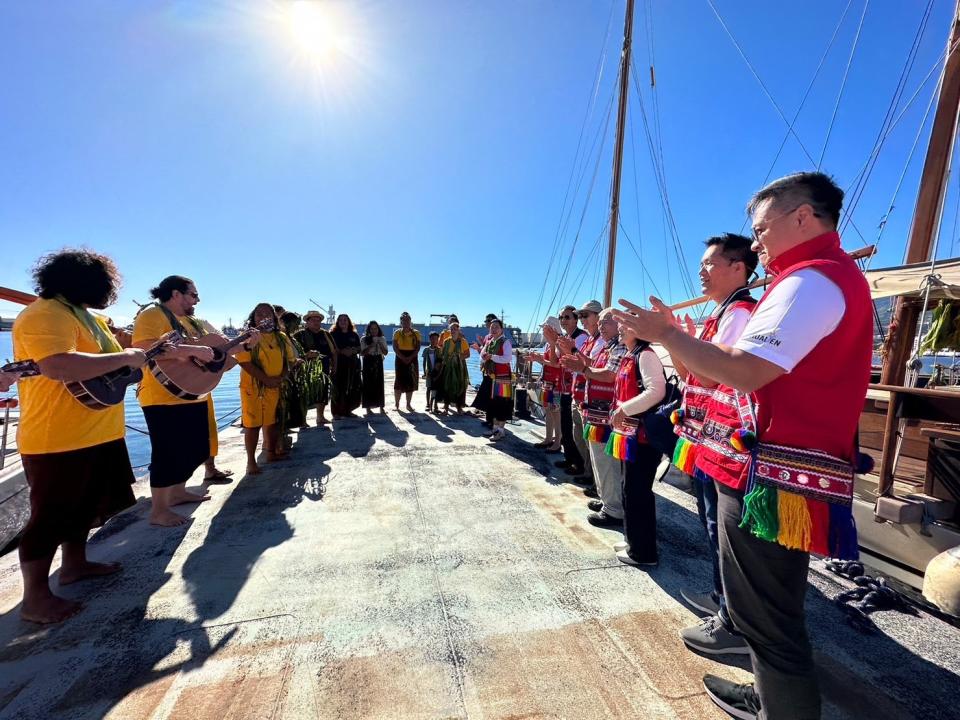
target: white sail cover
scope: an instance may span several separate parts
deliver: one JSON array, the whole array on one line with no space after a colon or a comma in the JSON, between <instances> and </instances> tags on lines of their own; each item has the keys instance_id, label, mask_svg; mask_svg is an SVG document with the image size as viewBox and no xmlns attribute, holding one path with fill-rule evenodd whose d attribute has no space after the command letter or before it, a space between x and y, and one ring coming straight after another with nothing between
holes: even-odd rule
<instances>
[{"instance_id":1,"label":"white sail cover","mask_svg":"<svg viewBox=\"0 0 960 720\"><path fill-rule=\"evenodd\" d=\"M906 296L922 296L926 289L926 279L931 275L930 299L960 299L960 257L946 260L938 260L933 267L932 272L930 262L921 263L871 270L865 273L874 300L887 297Z\"/></svg>"}]
</instances>

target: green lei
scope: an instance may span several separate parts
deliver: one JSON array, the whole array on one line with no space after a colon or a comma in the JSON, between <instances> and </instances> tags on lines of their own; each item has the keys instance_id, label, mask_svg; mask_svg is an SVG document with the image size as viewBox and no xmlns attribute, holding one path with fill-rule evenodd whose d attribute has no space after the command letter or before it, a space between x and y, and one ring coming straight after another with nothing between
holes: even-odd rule
<instances>
[{"instance_id":1,"label":"green lei","mask_svg":"<svg viewBox=\"0 0 960 720\"><path fill-rule=\"evenodd\" d=\"M122 352L123 350L116 338L103 327L89 311L66 300L62 295L58 295L55 299L68 308L79 322L90 332L98 346L101 354Z\"/></svg>"}]
</instances>

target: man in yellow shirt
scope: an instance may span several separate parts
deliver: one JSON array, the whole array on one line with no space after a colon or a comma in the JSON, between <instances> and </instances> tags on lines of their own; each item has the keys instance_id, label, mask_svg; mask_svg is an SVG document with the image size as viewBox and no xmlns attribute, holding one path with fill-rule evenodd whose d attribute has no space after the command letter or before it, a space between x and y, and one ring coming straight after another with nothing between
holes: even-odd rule
<instances>
[{"instance_id":1,"label":"man in yellow shirt","mask_svg":"<svg viewBox=\"0 0 960 720\"><path fill-rule=\"evenodd\" d=\"M159 526L176 526L185 522L185 518L171 510L171 506L208 500L210 496L188 492L184 486L196 469L211 457L210 408L207 396L190 400L177 397L161 385L151 372L145 372L138 396L150 434L151 444L150 480L152 501L150 523ZM173 275L165 278L149 292L158 303L142 311L134 323L133 342L137 347L147 348L173 329L186 339L166 356L176 360L209 362L215 355L210 347L190 344L189 340L208 334L208 327L193 315L200 299L194 282L185 276Z\"/></svg>"},{"instance_id":2,"label":"man in yellow shirt","mask_svg":"<svg viewBox=\"0 0 960 720\"><path fill-rule=\"evenodd\" d=\"M121 569L118 563L94 563L86 559L86 542L90 530L136 502L131 488L134 478L125 443L124 409L122 404L98 410L87 408L69 392L64 383L92 378L123 368L137 369L147 361L141 349L123 349L110 332L104 319L91 314L87 308L101 309L115 302L121 276L110 258L88 251L67 250L42 258L33 271L38 298L18 315L13 328L14 355L17 361L31 359L39 364L42 375L20 380L21 419L18 430L18 444L30 493L31 513L18 550L24 587L21 617L36 623L57 623L76 613L82 605L52 594L49 583L49 571L58 545L63 547L59 584L66 585L87 577L111 574Z\"/></svg>"},{"instance_id":3,"label":"man in yellow shirt","mask_svg":"<svg viewBox=\"0 0 960 720\"><path fill-rule=\"evenodd\" d=\"M401 395L406 394L406 408L409 413L415 411L411 404L413 392L418 389L419 379L418 366L417 362L421 344L421 335L417 330L412 328L411 317L408 312L403 312L400 317L401 328L396 330L393 337L393 347L395 355L395 381L394 385L395 407L399 412Z\"/></svg>"}]
</instances>

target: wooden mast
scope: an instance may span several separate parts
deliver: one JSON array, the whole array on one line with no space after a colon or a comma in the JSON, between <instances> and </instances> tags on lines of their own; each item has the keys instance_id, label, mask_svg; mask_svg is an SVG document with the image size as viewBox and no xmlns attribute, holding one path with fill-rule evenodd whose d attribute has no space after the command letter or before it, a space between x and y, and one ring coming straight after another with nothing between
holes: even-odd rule
<instances>
[{"instance_id":1,"label":"wooden mast","mask_svg":"<svg viewBox=\"0 0 960 720\"><path fill-rule=\"evenodd\" d=\"M960 42L960 0L954 12L943 79L922 174L915 213L905 260L905 264L928 262L931 258L932 246L940 222L949 170L957 130L960 107L960 52L954 52ZM923 298L897 298L891 321L889 350L883 364L881 383L889 385L900 385L904 380L907 362L914 345L917 323Z\"/></svg>"},{"instance_id":2,"label":"wooden mast","mask_svg":"<svg viewBox=\"0 0 960 720\"><path fill-rule=\"evenodd\" d=\"M621 178L625 127L629 90L629 73L631 62L632 34L634 7L634 0L627 0L626 7L623 46L621 57L619 100L616 131L616 142L614 154L613 175L610 214L610 226L607 259L607 267L604 291L604 307L612 306L613 284L619 216Z\"/></svg>"}]
</instances>

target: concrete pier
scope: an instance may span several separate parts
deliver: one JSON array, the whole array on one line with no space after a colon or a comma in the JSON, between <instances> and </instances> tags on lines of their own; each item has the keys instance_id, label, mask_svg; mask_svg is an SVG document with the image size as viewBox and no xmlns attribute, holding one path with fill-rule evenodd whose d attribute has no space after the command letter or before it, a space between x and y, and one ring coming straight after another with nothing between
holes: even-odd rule
<instances>
[{"instance_id":1,"label":"concrete pier","mask_svg":"<svg viewBox=\"0 0 960 720\"><path fill-rule=\"evenodd\" d=\"M665 482L657 485L662 565L648 572L619 564L610 547L621 535L588 525L583 493L552 470L552 457L532 447L542 427L526 422L508 426L511 436L494 445L482 437L478 419L392 412L294 433L292 458L245 479L242 437L236 427L222 433L219 464L237 473L233 484L211 486L212 500L189 509L190 523L177 529L157 529L146 524L147 500L112 520L91 539L91 558L123 562L122 574L69 586L61 592L86 604L80 614L58 626L40 627L19 620L20 578L15 554L0 558L0 718L189 720L287 718L432 720L442 718L652 718L701 720L724 717L704 695L700 679L705 671L745 680L750 676L743 656L732 667L686 650L677 633L697 618L680 600L680 588L707 589L711 574L692 496ZM866 636L850 626L830 599L851 586L814 563L808 602L810 630L823 680L826 718L959 718L960 630L934 616L876 613L877 631Z\"/></svg>"}]
</instances>

